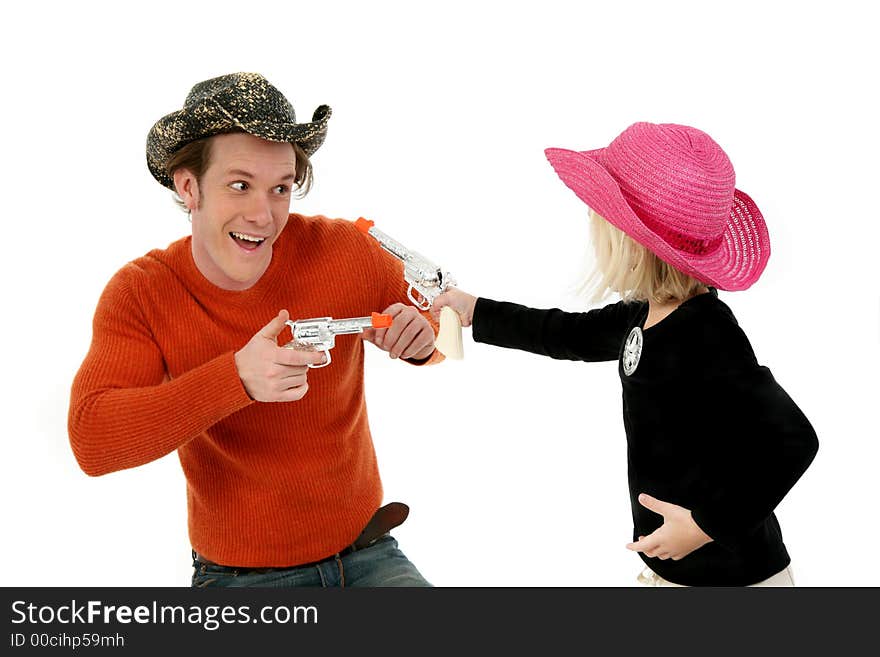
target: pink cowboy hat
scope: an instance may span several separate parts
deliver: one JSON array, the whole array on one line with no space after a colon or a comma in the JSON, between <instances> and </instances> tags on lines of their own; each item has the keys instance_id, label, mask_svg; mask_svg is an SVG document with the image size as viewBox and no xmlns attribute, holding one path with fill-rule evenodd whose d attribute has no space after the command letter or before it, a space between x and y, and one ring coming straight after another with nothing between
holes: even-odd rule
<instances>
[{"instance_id":1,"label":"pink cowboy hat","mask_svg":"<svg viewBox=\"0 0 880 657\"><path fill-rule=\"evenodd\" d=\"M715 141L702 131L683 125L640 122L630 126L605 148L581 152L557 148L546 148L545 155L563 182L595 212L650 250L665 262L707 284L725 290L741 290L750 287L763 272L770 254L769 234L762 215L750 197L735 188L735 173L729 158Z\"/></svg>"}]
</instances>

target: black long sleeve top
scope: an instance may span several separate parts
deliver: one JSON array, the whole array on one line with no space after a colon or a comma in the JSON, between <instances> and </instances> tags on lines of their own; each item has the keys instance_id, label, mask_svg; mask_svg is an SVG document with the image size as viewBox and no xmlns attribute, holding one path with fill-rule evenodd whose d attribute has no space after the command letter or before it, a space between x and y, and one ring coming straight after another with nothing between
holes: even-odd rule
<instances>
[{"instance_id":1,"label":"black long sleeve top","mask_svg":"<svg viewBox=\"0 0 880 657\"><path fill-rule=\"evenodd\" d=\"M691 510L695 522L714 540L677 561L640 556L654 571L671 582L685 585L742 586L759 582L782 570L791 562L773 510L811 463L818 449L817 435L803 413L775 380L769 369L759 364L749 342L729 307L711 290L687 300L655 326L643 329L648 310L647 302L620 302L582 313L535 309L480 297L475 306L472 335L475 341L527 351L557 359L589 361L617 360L622 387L623 417L628 447L628 477L634 525L633 540L651 533L663 525L663 518L637 502L640 492ZM641 351L633 347L641 337Z\"/></svg>"}]
</instances>

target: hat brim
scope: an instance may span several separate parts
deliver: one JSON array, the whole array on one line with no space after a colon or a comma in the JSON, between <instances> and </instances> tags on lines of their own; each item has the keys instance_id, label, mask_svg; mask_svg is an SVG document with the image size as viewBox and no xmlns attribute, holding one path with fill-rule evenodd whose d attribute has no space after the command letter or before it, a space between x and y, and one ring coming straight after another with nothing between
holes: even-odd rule
<instances>
[{"instance_id":1,"label":"hat brim","mask_svg":"<svg viewBox=\"0 0 880 657\"><path fill-rule=\"evenodd\" d=\"M278 123L266 121L240 122L231 117L219 119L214 114L209 121L201 121L199 112L186 108L167 115L154 124L147 136L147 165L154 178L164 186L174 191L173 180L164 169L171 155L187 144L200 139L239 130L268 141L283 143L297 143L310 158L323 143L326 136L328 122L332 112L329 106L321 105L314 111L312 121L305 123Z\"/></svg>"},{"instance_id":2,"label":"hat brim","mask_svg":"<svg viewBox=\"0 0 880 657\"><path fill-rule=\"evenodd\" d=\"M639 217L625 198L618 183L602 164L604 148L582 152L558 148L547 148L544 153L559 177L588 207L672 266L706 284L729 291L747 289L757 280L765 268L770 255L770 239L762 214L749 196L740 190L734 190L734 196L720 246L709 254L697 255L677 249L648 227Z\"/></svg>"}]
</instances>

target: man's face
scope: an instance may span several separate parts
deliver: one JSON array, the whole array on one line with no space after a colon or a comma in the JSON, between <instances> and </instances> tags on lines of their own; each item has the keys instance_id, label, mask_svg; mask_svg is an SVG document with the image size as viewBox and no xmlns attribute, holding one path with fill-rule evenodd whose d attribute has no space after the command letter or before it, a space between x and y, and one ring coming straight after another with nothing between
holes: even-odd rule
<instances>
[{"instance_id":1,"label":"man's face","mask_svg":"<svg viewBox=\"0 0 880 657\"><path fill-rule=\"evenodd\" d=\"M191 205L192 229L192 250L195 263L203 275L218 287L229 290L246 290L256 283L269 266L272 256L272 245L286 225L291 202L291 190L295 177L295 156L291 144L270 142L242 132L212 137L209 165L198 184L193 177L186 183L193 192L180 195Z\"/></svg>"}]
</instances>

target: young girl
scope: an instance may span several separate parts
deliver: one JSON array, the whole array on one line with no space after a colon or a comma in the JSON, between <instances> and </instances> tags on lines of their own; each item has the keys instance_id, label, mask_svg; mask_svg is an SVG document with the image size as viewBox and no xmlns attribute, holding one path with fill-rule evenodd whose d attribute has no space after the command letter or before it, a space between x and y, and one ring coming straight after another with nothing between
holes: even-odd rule
<instances>
[{"instance_id":1,"label":"young girl","mask_svg":"<svg viewBox=\"0 0 880 657\"><path fill-rule=\"evenodd\" d=\"M605 148L583 152L547 148L546 156L561 179L589 208L597 260L598 298L610 291L618 293L623 300L585 313L542 310L472 296L454 288L437 298L431 311L437 315L446 304L458 313L464 326L472 325L474 341L524 350L558 359L590 361L618 360L623 390L623 416L628 446L628 475L634 526L631 548L647 565L638 580L654 586L793 586L790 560L773 510L814 459L819 442L809 421L757 358L729 307L718 298L717 290L744 290L754 283L763 271L771 249L763 217L750 197L735 188L734 170L724 151L706 134L688 126L636 122Z\"/></svg>"}]
</instances>

